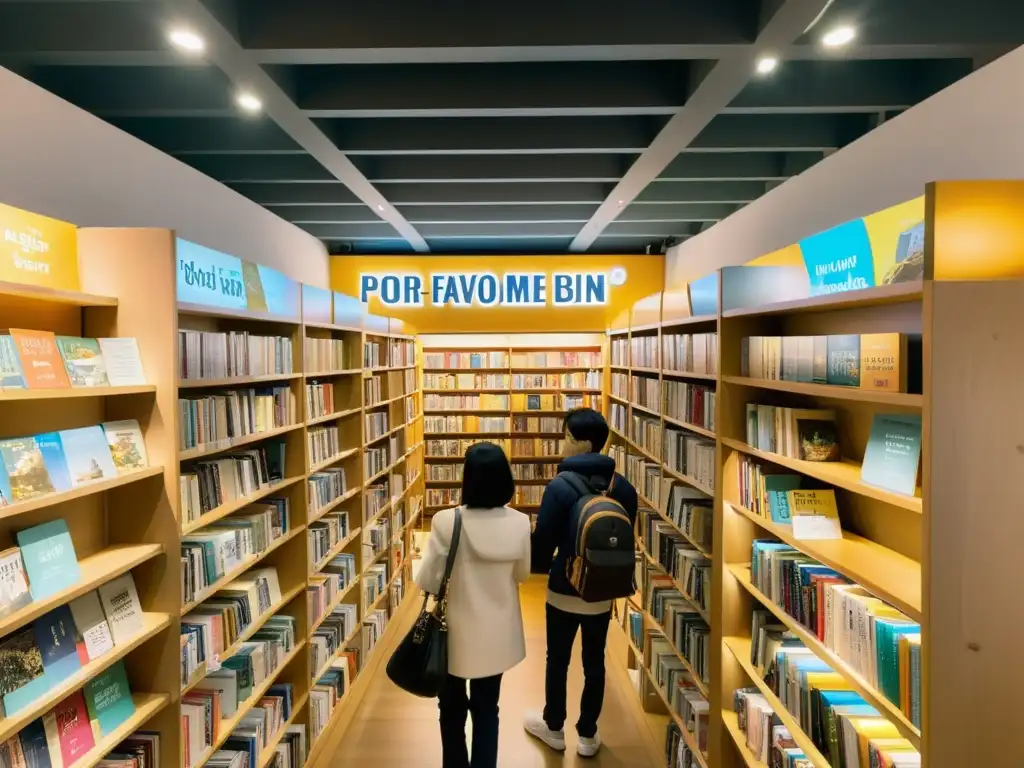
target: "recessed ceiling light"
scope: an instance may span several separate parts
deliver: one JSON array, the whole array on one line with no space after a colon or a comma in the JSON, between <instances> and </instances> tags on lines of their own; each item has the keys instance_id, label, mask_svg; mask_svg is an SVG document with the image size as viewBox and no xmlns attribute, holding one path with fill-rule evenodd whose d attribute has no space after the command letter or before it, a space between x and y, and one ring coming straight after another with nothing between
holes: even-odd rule
<instances>
[{"instance_id":1,"label":"recessed ceiling light","mask_svg":"<svg viewBox=\"0 0 1024 768\"><path fill-rule=\"evenodd\" d=\"M827 47L839 47L847 44L855 38L856 33L853 27L847 25L843 25L832 29L823 36L821 43Z\"/></svg>"},{"instance_id":2,"label":"recessed ceiling light","mask_svg":"<svg viewBox=\"0 0 1024 768\"><path fill-rule=\"evenodd\" d=\"M174 28L168 34L168 40L176 47L184 51L195 53L202 52L205 48L205 42L199 35L187 29L181 28Z\"/></svg>"},{"instance_id":3,"label":"recessed ceiling light","mask_svg":"<svg viewBox=\"0 0 1024 768\"><path fill-rule=\"evenodd\" d=\"M383 211L384 210L384 206L382 205L378 205L377 207L379 211Z\"/></svg>"},{"instance_id":4,"label":"recessed ceiling light","mask_svg":"<svg viewBox=\"0 0 1024 768\"><path fill-rule=\"evenodd\" d=\"M259 112L262 107L262 101L250 92L240 92L236 98L236 102L240 108L247 112L254 113Z\"/></svg>"},{"instance_id":5,"label":"recessed ceiling light","mask_svg":"<svg viewBox=\"0 0 1024 768\"><path fill-rule=\"evenodd\" d=\"M758 60L756 66L756 71L760 74L769 74L777 68L778 64L778 59L771 56L765 56Z\"/></svg>"},{"instance_id":6,"label":"recessed ceiling light","mask_svg":"<svg viewBox=\"0 0 1024 768\"><path fill-rule=\"evenodd\" d=\"M624 200L618 200L617 203L618 206L623 206L624 204Z\"/></svg>"}]
</instances>

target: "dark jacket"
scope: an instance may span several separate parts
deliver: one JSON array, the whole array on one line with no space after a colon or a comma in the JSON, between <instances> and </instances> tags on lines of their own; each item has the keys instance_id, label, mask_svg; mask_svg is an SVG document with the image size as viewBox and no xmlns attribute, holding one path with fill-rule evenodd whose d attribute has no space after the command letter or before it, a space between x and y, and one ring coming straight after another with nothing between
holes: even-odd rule
<instances>
[{"instance_id":1,"label":"dark jacket","mask_svg":"<svg viewBox=\"0 0 1024 768\"><path fill-rule=\"evenodd\" d=\"M578 596L566 577L566 561L575 554L575 532L571 520L573 509L579 497L576 491L564 478L556 477L546 487L531 540L532 553L531 568L534 573L549 573L549 589L557 593ZM634 488L625 478L615 472L615 461L605 454L587 453L563 459L558 468L559 472L575 472L587 478L594 478L592 483L598 491L609 486L614 475L615 481L609 496L622 505L635 526L639 499Z\"/></svg>"}]
</instances>

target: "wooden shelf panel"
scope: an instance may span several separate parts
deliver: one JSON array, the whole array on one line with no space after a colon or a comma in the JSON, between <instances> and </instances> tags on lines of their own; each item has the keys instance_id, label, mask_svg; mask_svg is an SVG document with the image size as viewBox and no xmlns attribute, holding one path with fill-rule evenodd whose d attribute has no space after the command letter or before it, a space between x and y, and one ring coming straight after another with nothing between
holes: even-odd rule
<instances>
[{"instance_id":1,"label":"wooden shelf panel","mask_svg":"<svg viewBox=\"0 0 1024 768\"><path fill-rule=\"evenodd\" d=\"M920 750L921 732L906 718L897 705L893 704L830 650L812 634L781 608L773 603L751 583L749 567L734 565L729 565L728 569L740 584L757 600L773 613L810 651L844 677L855 691L896 726L903 737L908 739L916 748Z\"/></svg>"},{"instance_id":2,"label":"wooden shelf panel","mask_svg":"<svg viewBox=\"0 0 1024 768\"><path fill-rule=\"evenodd\" d=\"M162 466L151 466L116 476L111 478L93 482L64 491L45 495L37 498L17 503L4 507L0 507L0 520L13 517L107 491L116 488L153 477L163 475L164 470Z\"/></svg>"},{"instance_id":3,"label":"wooden shelf panel","mask_svg":"<svg viewBox=\"0 0 1024 768\"><path fill-rule=\"evenodd\" d=\"M243 376L215 379L179 379L178 384L178 389L188 389L243 386L251 384L266 383L281 381L291 381L303 378L301 373L282 373L253 376Z\"/></svg>"},{"instance_id":4,"label":"wooden shelf panel","mask_svg":"<svg viewBox=\"0 0 1024 768\"><path fill-rule=\"evenodd\" d=\"M717 323L718 319L717 315L699 315L685 318L677 318L668 320L664 320L659 324L662 329L698 324L713 323Z\"/></svg>"},{"instance_id":5,"label":"wooden shelf panel","mask_svg":"<svg viewBox=\"0 0 1024 768\"><path fill-rule=\"evenodd\" d=\"M656 511L661 519L663 521L672 527L673 530L677 533L692 547L698 551L705 557L709 559L713 559L714 555L713 551L709 551L704 547L699 544L689 535L682 530L675 522L668 518L662 510L644 498L643 503Z\"/></svg>"},{"instance_id":6,"label":"wooden shelf panel","mask_svg":"<svg viewBox=\"0 0 1024 768\"><path fill-rule=\"evenodd\" d=\"M737 713L730 710L722 710L721 715L726 730L730 733L745 764L749 768L771 768L768 764L756 758L747 746L745 734L740 729Z\"/></svg>"},{"instance_id":7,"label":"wooden shelf panel","mask_svg":"<svg viewBox=\"0 0 1024 768\"><path fill-rule=\"evenodd\" d=\"M319 618L312 623L307 634L310 638L322 624L335 608L342 605L356 587L360 585L360 580L357 576L347 587L340 591L336 598L330 603L326 607L324 611Z\"/></svg>"},{"instance_id":8,"label":"wooden shelf panel","mask_svg":"<svg viewBox=\"0 0 1024 768\"><path fill-rule=\"evenodd\" d=\"M710 628L711 623L711 619L708 613L699 605L698 601L689 594L681 583L672 576L668 572L644 547L642 543L638 541L637 546L652 567L671 580L673 586L680 594L700 615ZM701 691L707 696L709 695L706 689ZM653 622L655 621L652 615L648 614ZM705 686L702 680L700 685ZM695 671L691 669L695 676ZM689 666L688 660L686 665ZM677 652L677 655L682 655Z\"/></svg>"},{"instance_id":9,"label":"wooden shelf panel","mask_svg":"<svg viewBox=\"0 0 1024 768\"><path fill-rule=\"evenodd\" d=\"M832 462L813 462L789 458L778 454L765 452L753 448L742 441L729 438L722 438L723 444L738 451L822 481L865 497L870 498L917 513L922 513L922 500L919 487L917 495L912 497L896 493L864 483L861 479L861 465L850 461Z\"/></svg>"},{"instance_id":10,"label":"wooden shelf panel","mask_svg":"<svg viewBox=\"0 0 1024 768\"><path fill-rule=\"evenodd\" d=\"M362 374L364 369L358 368L354 368L352 369L341 369L326 371L304 373L304 379L310 379L327 378L336 376L355 375Z\"/></svg>"},{"instance_id":11,"label":"wooden shelf panel","mask_svg":"<svg viewBox=\"0 0 1024 768\"><path fill-rule=\"evenodd\" d=\"M11 389L0 391L0 402L18 402L40 400L55 400L109 397L152 393L156 393L156 385L143 385L129 386L83 387L60 389Z\"/></svg>"},{"instance_id":12,"label":"wooden shelf panel","mask_svg":"<svg viewBox=\"0 0 1024 768\"><path fill-rule=\"evenodd\" d=\"M881 599L893 605L915 621L922 622L922 575L920 563L862 537L844 530L842 540L800 540L793 536L791 526L778 525L742 506L726 501L722 502L780 540L850 578Z\"/></svg>"},{"instance_id":13,"label":"wooden shelf panel","mask_svg":"<svg viewBox=\"0 0 1024 768\"><path fill-rule=\"evenodd\" d=\"M827 399L874 403L882 405L897 406L912 408L921 408L923 404L923 395L919 394L887 392L859 388L788 381L783 381L737 376L722 376L723 383L752 388L787 392Z\"/></svg>"},{"instance_id":14,"label":"wooden shelf panel","mask_svg":"<svg viewBox=\"0 0 1024 768\"><path fill-rule=\"evenodd\" d=\"M308 515L308 523L314 522L328 514L346 501L358 495L362 490L361 485L349 490L345 493L329 502L322 507L314 511L310 511Z\"/></svg>"},{"instance_id":15,"label":"wooden shelf panel","mask_svg":"<svg viewBox=\"0 0 1024 768\"><path fill-rule=\"evenodd\" d=\"M718 374L692 372L663 369L661 371L663 377L681 378L688 379L712 381L717 381Z\"/></svg>"},{"instance_id":16,"label":"wooden shelf panel","mask_svg":"<svg viewBox=\"0 0 1024 768\"><path fill-rule=\"evenodd\" d=\"M82 292L61 290L5 281L0 281L0 297L18 298L50 303L84 307L117 307L119 303L117 297L91 294Z\"/></svg>"},{"instance_id":17,"label":"wooden shelf panel","mask_svg":"<svg viewBox=\"0 0 1024 768\"><path fill-rule=\"evenodd\" d=\"M351 448L317 463L311 464L306 474L312 474L355 455L361 449L357 448Z\"/></svg>"},{"instance_id":18,"label":"wooden shelf panel","mask_svg":"<svg viewBox=\"0 0 1024 768\"><path fill-rule=\"evenodd\" d=\"M136 711L117 728L105 737L97 740L94 748L77 760L74 764L74 768L92 768L105 758L119 744L137 730L144 727L147 721L171 702L171 696L167 693L151 693L133 692L132 696Z\"/></svg>"},{"instance_id":19,"label":"wooden shelf panel","mask_svg":"<svg viewBox=\"0 0 1024 768\"><path fill-rule=\"evenodd\" d=\"M298 475L273 483L250 494L219 506L202 515L194 521L181 523L181 535L186 535L216 522L234 513L239 511L256 502L305 479L305 475Z\"/></svg>"},{"instance_id":20,"label":"wooden shelf panel","mask_svg":"<svg viewBox=\"0 0 1024 768\"><path fill-rule=\"evenodd\" d=\"M288 727L293 725L298 715L306 703L308 697L308 693L304 693L292 702L292 714L269 739L267 745L260 753L255 768L265 768L270 763L274 756L276 748L287 731Z\"/></svg>"},{"instance_id":21,"label":"wooden shelf panel","mask_svg":"<svg viewBox=\"0 0 1024 768\"><path fill-rule=\"evenodd\" d=\"M722 318L746 317L750 316L830 311L913 302L921 300L923 293L923 283L919 281L879 286L860 290L829 294L790 301L774 303L757 307L736 309L722 312Z\"/></svg>"},{"instance_id":22,"label":"wooden shelf panel","mask_svg":"<svg viewBox=\"0 0 1024 768\"><path fill-rule=\"evenodd\" d=\"M163 553L164 549L163 544L136 544L132 545L116 545L100 551L79 561L80 578L75 584L45 599L33 602L23 608L0 619L0 636L5 636L50 611L95 589L101 585L125 573L138 565Z\"/></svg>"},{"instance_id":23,"label":"wooden shelf panel","mask_svg":"<svg viewBox=\"0 0 1024 768\"><path fill-rule=\"evenodd\" d=\"M659 418L663 415L660 412L649 407L637 404L638 403L628 402L629 406L633 409L650 415Z\"/></svg>"},{"instance_id":24,"label":"wooden shelf panel","mask_svg":"<svg viewBox=\"0 0 1024 768\"><path fill-rule=\"evenodd\" d=\"M200 445L194 448L179 451L178 457L180 461L187 461L228 451L282 435L304 427L304 422L297 423L271 429L243 436Z\"/></svg>"},{"instance_id":25,"label":"wooden shelf panel","mask_svg":"<svg viewBox=\"0 0 1024 768\"><path fill-rule=\"evenodd\" d=\"M347 536L342 539L329 550L326 555L317 562L311 564L312 569L310 575L316 574L347 547L359 537L362 530L362 527L355 527Z\"/></svg>"},{"instance_id":26,"label":"wooden shelf panel","mask_svg":"<svg viewBox=\"0 0 1024 768\"><path fill-rule=\"evenodd\" d=\"M716 439L716 433L703 427L665 415L661 416L667 424L679 427L711 439Z\"/></svg>"},{"instance_id":27,"label":"wooden shelf panel","mask_svg":"<svg viewBox=\"0 0 1024 768\"><path fill-rule=\"evenodd\" d=\"M631 373L640 373L647 374L660 375L662 369L653 367L633 366L631 365L629 369Z\"/></svg>"},{"instance_id":28,"label":"wooden shelf panel","mask_svg":"<svg viewBox=\"0 0 1024 768\"><path fill-rule=\"evenodd\" d=\"M32 705L23 709L0 720L0 742L5 741L15 735L24 727L53 708L69 694L85 685L89 681L134 650L140 645L158 633L169 627L172 619L171 615L166 613L142 613L143 628L130 638L116 645L104 655L85 664L73 674L35 700Z\"/></svg>"},{"instance_id":29,"label":"wooden shelf panel","mask_svg":"<svg viewBox=\"0 0 1024 768\"><path fill-rule=\"evenodd\" d=\"M319 417L314 417L306 420L306 426L311 426L343 418L360 413L363 408L355 408L347 410L339 411Z\"/></svg>"},{"instance_id":30,"label":"wooden shelf panel","mask_svg":"<svg viewBox=\"0 0 1024 768\"><path fill-rule=\"evenodd\" d=\"M732 654L750 679L758 688L804 753L816 768L831 768L827 759L823 756L800 726L796 718L786 710L782 703L763 680L750 662L751 642L749 638L725 637L722 642Z\"/></svg>"}]
</instances>

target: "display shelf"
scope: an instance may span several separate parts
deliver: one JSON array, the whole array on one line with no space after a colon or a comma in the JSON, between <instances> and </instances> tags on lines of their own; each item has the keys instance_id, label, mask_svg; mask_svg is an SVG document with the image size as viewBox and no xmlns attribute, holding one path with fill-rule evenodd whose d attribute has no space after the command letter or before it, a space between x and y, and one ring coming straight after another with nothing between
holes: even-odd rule
<instances>
[{"instance_id":1,"label":"display shelf","mask_svg":"<svg viewBox=\"0 0 1024 768\"><path fill-rule=\"evenodd\" d=\"M749 566L729 565L728 570L741 586L766 608L772 612L804 645L820 659L845 678L852 688L858 693L871 705L891 721L899 730L902 736L910 741L916 748L920 748L920 732L901 711L899 707L891 702L827 647L814 635L754 586L751 579Z\"/></svg>"},{"instance_id":2,"label":"display shelf","mask_svg":"<svg viewBox=\"0 0 1024 768\"><path fill-rule=\"evenodd\" d=\"M111 546L79 561L80 577L76 583L44 599L36 601L0 619L0 637L5 636L54 609L71 601L163 553L163 544L129 544Z\"/></svg>"},{"instance_id":3,"label":"display shelf","mask_svg":"<svg viewBox=\"0 0 1024 768\"><path fill-rule=\"evenodd\" d=\"M509 373L511 369L507 367L495 368L443 368L425 367L422 369L424 373Z\"/></svg>"},{"instance_id":4,"label":"display shelf","mask_svg":"<svg viewBox=\"0 0 1024 768\"><path fill-rule=\"evenodd\" d=\"M666 415L662 415L663 420L668 424L687 430L711 439L716 439L716 433L703 427L687 422L676 419Z\"/></svg>"},{"instance_id":5,"label":"display shelf","mask_svg":"<svg viewBox=\"0 0 1024 768\"><path fill-rule=\"evenodd\" d=\"M0 508L0 520L10 518L73 501L114 489L149 478L160 476L165 472L162 466L151 466L125 473L112 478L96 481L72 488L68 490L44 495L33 499L19 502Z\"/></svg>"},{"instance_id":6,"label":"display shelf","mask_svg":"<svg viewBox=\"0 0 1024 768\"><path fill-rule=\"evenodd\" d=\"M830 540L800 540L793 535L791 526L778 525L740 505L729 502L723 502L730 508L777 538L856 582L879 598L891 604L916 622L922 620L922 576L920 563L872 541L844 530L842 539Z\"/></svg>"},{"instance_id":7,"label":"display shelf","mask_svg":"<svg viewBox=\"0 0 1024 768\"><path fill-rule=\"evenodd\" d=\"M637 373L652 374L656 376L661 373L661 369L652 367L630 366L629 370L633 373Z\"/></svg>"},{"instance_id":8,"label":"display shelf","mask_svg":"<svg viewBox=\"0 0 1024 768\"><path fill-rule=\"evenodd\" d=\"M297 700L293 701L291 714L274 733L268 740L267 746L260 752L254 768L266 768L274 758L276 749L289 727L296 723L297 717L302 711L305 706L308 697L308 693L303 693Z\"/></svg>"},{"instance_id":9,"label":"display shelf","mask_svg":"<svg viewBox=\"0 0 1024 768\"><path fill-rule=\"evenodd\" d=\"M354 529L350 533L331 548L326 555L317 562L312 564L312 569L311 574L318 574L331 560L342 552L354 541L358 538L362 530L361 526Z\"/></svg>"},{"instance_id":10,"label":"display shelf","mask_svg":"<svg viewBox=\"0 0 1024 768\"><path fill-rule=\"evenodd\" d=\"M142 629L116 645L108 652L96 659L89 661L72 674L34 700L30 706L13 713L8 712L4 718L0 720L0 742L5 742L34 720L43 715L59 703L67 696L110 667L170 625L172 618L171 614L155 612L144 612L141 617Z\"/></svg>"},{"instance_id":11,"label":"display shelf","mask_svg":"<svg viewBox=\"0 0 1024 768\"><path fill-rule=\"evenodd\" d=\"M327 503L322 507L314 511L308 512L308 523L315 522L335 509L346 501L360 494L362 490L361 485L349 490L343 494Z\"/></svg>"},{"instance_id":12,"label":"display shelf","mask_svg":"<svg viewBox=\"0 0 1024 768\"><path fill-rule=\"evenodd\" d=\"M662 369L660 374L664 377L689 379L711 381L718 381L718 374L713 374L687 371L683 371L668 369Z\"/></svg>"},{"instance_id":13,"label":"display shelf","mask_svg":"<svg viewBox=\"0 0 1024 768\"><path fill-rule=\"evenodd\" d=\"M643 412L656 417L661 417L662 415L660 411L644 406L632 402L628 402L628 404L632 409Z\"/></svg>"},{"instance_id":14,"label":"display shelf","mask_svg":"<svg viewBox=\"0 0 1024 768\"><path fill-rule=\"evenodd\" d=\"M74 764L75 768L92 768L102 761L123 741L145 725L153 716L171 703L171 695L166 693L131 692L135 711L109 734L96 740L95 746L85 754L77 758Z\"/></svg>"},{"instance_id":15,"label":"display shelf","mask_svg":"<svg viewBox=\"0 0 1024 768\"><path fill-rule=\"evenodd\" d=\"M313 379L326 378L338 376L355 375L364 373L362 368L354 368L352 369L340 369L316 372L308 372L304 374L304 379Z\"/></svg>"},{"instance_id":16,"label":"display shelf","mask_svg":"<svg viewBox=\"0 0 1024 768\"><path fill-rule=\"evenodd\" d=\"M873 307L920 301L923 295L923 284L919 281L878 286L859 290L825 294L797 300L778 302L760 306L723 311L721 318L733 318L782 314L788 315L812 312L830 312L838 310Z\"/></svg>"},{"instance_id":17,"label":"display shelf","mask_svg":"<svg viewBox=\"0 0 1024 768\"><path fill-rule=\"evenodd\" d=\"M710 497L714 497L715 493L714 490L702 484L694 478L662 464L662 470L664 474L676 480L687 484Z\"/></svg>"},{"instance_id":18,"label":"display shelf","mask_svg":"<svg viewBox=\"0 0 1024 768\"><path fill-rule=\"evenodd\" d=\"M306 420L306 426L311 426L336 420L360 413L363 408L353 408L317 417L311 418Z\"/></svg>"},{"instance_id":19,"label":"display shelf","mask_svg":"<svg viewBox=\"0 0 1024 768\"><path fill-rule=\"evenodd\" d=\"M200 445L194 448L179 451L178 457L179 461L187 461L228 451L292 432L304 427L304 421L242 436Z\"/></svg>"},{"instance_id":20,"label":"display shelf","mask_svg":"<svg viewBox=\"0 0 1024 768\"><path fill-rule=\"evenodd\" d=\"M922 513L922 499L919 488L916 496L908 496L892 492L866 483L861 480L861 465L848 460L837 462L813 462L789 458L778 454L761 451L752 447L741 441L729 438L722 438L721 443L735 450L777 465L782 466L807 476L860 495L917 513Z\"/></svg>"},{"instance_id":21,"label":"display shelf","mask_svg":"<svg viewBox=\"0 0 1024 768\"><path fill-rule=\"evenodd\" d=\"M684 531L662 511L663 510L649 502L644 502L650 507L656 511L663 522L667 523L673 530L676 533L684 539L688 544L699 552L705 557L712 559L714 554L698 543L688 534Z\"/></svg>"},{"instance_id":22,"label":"display shelf","mask_svg":"<svg viewBox=\"0 0 1024 768\"><path fill-rule=\"evenodd\" d=\"M69 400L87 398L100 398L144 394L151 394L156 392L156 385L148 385L84 387L76 387L65 389L10 389L0 390L0 402L17 402L41 400Z\"/></svg>"},{"instance_id":23,"label":"display shelf","mask_svg":"<svg viewBox=\"0 0 1024 768\"><path fill-rule=\"evenodd\" d=\"M356 576L350 584L340 591L333 601L327 605L319 618L312 622L309 633L311 637L316 631L330 615L334 609L338 607L348 599L352 592L360 583L359 576Z\"/></svg>"},{"instance_id":24,"label":"display shelf","mask_svg":"<svg viewBox=\"0 0 1024 768\"><path fill-rule=\"evenodd\" d=\"M703 680L691 663L682 653L675 644L668 636L663 625L648 611L644 608L640 608L646 620L665 636L665 640L675 655L693 678L694 682L698 689L705 698L710 698L710 693L707 682ZM683 593L684 597L700 611L699 607L695 605L691 599ZM704 615L702 611L702 619Z\"/></svg>"},{"instance_id":25,"label":"display shelf","mask_svg":"<svg viewBox=\"0 0 1024 768\"><path fill-rule=\"evenodd\" d=\"M671 580L673 586L676 590L699 614L704 621L710 626L711 620L709 615L699 604L696 599L692 597L681 583L667 571L663 565L644 547L642 541L638 541L638 547L650 565L662 575ZM700 683L706 687L706 683L702 681Z\"/></svg>"},{"instance_id":26,"label":"display shelf","mask_svg":"<svg viewBox=\"0 0 1024 768\"><path fill-rule=\"evenodd\" d=\"M273 494L281 491L305 479L305 475L297 475L268 485L252 493L216 507L203 514L196 520L182 523L181 528L182 535L186 535L216 522L234 513L242 510L254 503Z\"/></svg>"},{"instance_id":27,"label":"display shelf","mask_svg":"<svg viewBox=\"0 0 1024 768\"><path fill-rule=\"evenodd\" d=\"M117 307L119 303L118 297L99 295L76 291L63 290L5 281L0 281L0 297L26 299L34 301L56 304L61 304L80 307Z\"/></svg>"},{"instance_id":28,"label":"display shelf","mask_svg":"<svg viewBox=\"0 0 1024 768\"><path fill-rule=\"evenodd\" d=\"M771 768L768 764L756 758L747 745L745 735L740 729L737 713L725 709L721 711L721 715L725 728L732 737L741 756L747 768Z\"/></svg>"},{"instance_id":29,"label":"display shelf","mask_svg":"<svg viewBox=\"0 0 1024 768\"><path fill-rule=\"evenodd\" d=\"M698 765L702 768L708 768L707 756L698 749L696 741L693 735L686 726L681 716L673 710L671 703L665 692L659 684L654 674L643 662L638 665L643 671L651 686L655 690L666 710L668 716L678 727L684 741L694 755Z\"/></svg>"},{"instance_id":30,"label":"display shelf","mask_svg":"<svg viewBox=\"0 0 1024 768\"><path fill-rule=\"evenodd\" d=\"M417 390L413 390L413 391L394 396L386 399L370 403L364 403L364 410L374 409L385 406L403 399L417 394Z\"/></svg>"},{"instance_id":31,"label":"display shelf","mask_svg":"<svg viewBox=\"0 0 1024 768\"><path fill-rule=\"evenodd\" d=\"M322 461L310 465L307 474L312 474L331 466L352 456L359 452L360 448L352 448L343 451Z\"/></svg>"},{"instance_id":32,"label":"display shelf","mask_svg":"<svg viewBox=\"0 0 1024 768\"><path fill-rule=\"evenodd\" d=\"M827 399L870 403L905 408L922 408L924 395L918 394L883 391L833 385L772 380L730 375L721 377L723 382L731 385L785 392Z\"/></svg>"},{"instance_id":33,"label":"display shelf","mask_svg":"<svg viewBox=\"0 0 1024 768\"><path fill-rule=\"evenodd\" d=\"M302 378L302 373L282 373L253 376L242 376L214 379L178 379L178 389L219 388L225 388L243 386L251 384L266 383L281 381L292 381Z\"/></svg>"},{"instance_id":34,"label":"display shelf","mask_svg":"<svg viewBox=\"0 0 1024 768\"><path fill-rule=\"evenodd\" d=\"M682 318L675 318L661 321L660 325L661 329L683 327L691 325L708 324L717 322L718 318L716 314L706 314Z\"/></svg>"}]
</instances>

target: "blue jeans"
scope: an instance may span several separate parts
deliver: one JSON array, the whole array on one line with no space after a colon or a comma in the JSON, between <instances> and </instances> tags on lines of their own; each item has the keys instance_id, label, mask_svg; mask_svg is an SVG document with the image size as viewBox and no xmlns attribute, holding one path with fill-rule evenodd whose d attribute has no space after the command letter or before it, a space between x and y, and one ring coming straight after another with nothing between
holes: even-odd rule
<instances>
[{"instance_id":1,"label":"blue jeans","mask_svg":"<svg viewBox=\"0 0 1024 768\"><path fill-rule=\"evenodd\" d=\"M546 609L547 661L545 693L547 702L542 716L549 729L557 731L562 730L566 716L567 678L573 645L578 631L582 633L582 659L584 680L579 719L576 725L578 736L591 739L597 732L597 722L603 706L605 683L605 650L611 612L595 615L582 615L565 612L547 604Z\"/></svg>"},{"instance_id":2,"label":"blue jeans","mask_svg":"<svg viewBox=\"0 0 1024 768\"><path fill-rule=\"evenodd\" d=\"M498 705L502 674L490 677L469 680L449 675L439 697L440 725L443 756L443 768L496 768L498 751L499 710ZM472 716L472 746L471 759L467 749L465 729L468 715ZM467 697L467 682L470 691Z\"/></svg>"}]
</instances>

